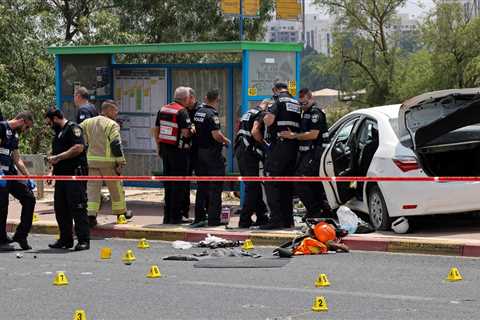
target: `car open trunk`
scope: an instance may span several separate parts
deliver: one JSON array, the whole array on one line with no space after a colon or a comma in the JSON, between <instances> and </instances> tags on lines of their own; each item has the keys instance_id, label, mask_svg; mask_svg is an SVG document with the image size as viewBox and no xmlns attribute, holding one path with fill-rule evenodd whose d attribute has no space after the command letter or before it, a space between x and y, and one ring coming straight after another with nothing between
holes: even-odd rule
<instances>
[{"instance_id":1,"label":"car open trunk","mask_svg":"<svg viewBox=\"0 0 480 320\"><path fill-rule=\"evenodd\" d=\"M460 89L435 92L416 97L404 103L400 109L399 118L399 130L401 143L413 149L417 156L420 164L426 174L433 176L480 176L480 89Z\"/></svg>"}]
</instances>

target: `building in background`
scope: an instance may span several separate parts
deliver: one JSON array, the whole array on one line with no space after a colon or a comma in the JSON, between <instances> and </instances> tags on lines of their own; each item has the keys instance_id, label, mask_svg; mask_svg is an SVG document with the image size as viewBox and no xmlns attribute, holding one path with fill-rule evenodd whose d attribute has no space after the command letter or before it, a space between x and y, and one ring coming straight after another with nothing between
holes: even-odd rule
<instances>
[{"instance_id":1,"label":"building in background","mask_svg":"<svg viewBox=\"0 0 480 320\"><path fill-rule=\"evenodd\" d=\"M331 56L331 48L333 44L333 35L335 23L335 19L326 17L320 14L315 14L305 14L305 32L306 36L305 45L314 49L317 53L321 53L327 56Z\"/></svg>"},{"instance_id":2,"label":"building in background","mask_svg":"<svg viewBox=\"0 0 480 320\"><path fill-rule=\"evenodd\" d=\"M440 0L437 2L441 4L444 3L458 3L462 5L464 9L465 15L468 19L472 19L471 18L480 16L480 0Z\"/></svg>"},{"instance_id":3,"label":"building in background","mask_svg":"<svg viewBox=\"0 0 480 320\"><path fill-rule=\"evenodd\" d=\"M267 23L266 41L271 42L302 42L302 23L296 21L278 20L274 19Z\"/></svg>"}]
</instances>

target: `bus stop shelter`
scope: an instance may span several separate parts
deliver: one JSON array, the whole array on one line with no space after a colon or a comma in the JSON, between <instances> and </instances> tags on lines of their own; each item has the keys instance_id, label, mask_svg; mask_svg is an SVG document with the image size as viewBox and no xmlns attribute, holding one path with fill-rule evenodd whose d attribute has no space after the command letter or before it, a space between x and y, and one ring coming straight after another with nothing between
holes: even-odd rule
<instances>
[{"instance_id":1,"label":"bus stop shelter","mask_svg":"<svg viewBox=\"0 0 480 320\"><path fill-rule=\"evenodd\" d=\"M193 87L200 102L210 88L219 88L222 100L219 112L222 129L233 142L241 114L260 101L272 95L271 89L274 81L286 82L292 95L296 96L300 80L300 68L302 44L292 43L274 43L242 41L236 42L164 43L158 44L104 45L72 46L53 46L48 48L48 52L55 55L56 102L57 107L63 109L69 119L75 119L75 109L73 103L73 94L76 87L83 86L89 90L92 102L99 107L102 101L109 99L115 99L120 107L119 120L127 161L125 175L153 175L161 173L161 162L156 152L156 147L150 131L155 125L156 114L161 106L172 101L173 93L176 87L181 86ZM159 62L164 54L177 56L193 54L208 57L208 54L234 56L233 63L192 63L123 64L115 62L126 55L134 55L142 57L149 55L159 55ZM233 174L237 171L232 146L225 151L227 162L227 174ZM127 185L146 186L144 182L140 183L131 182ZM199 61L209 61L200 57Z\"/></svg>"}]
</instances>

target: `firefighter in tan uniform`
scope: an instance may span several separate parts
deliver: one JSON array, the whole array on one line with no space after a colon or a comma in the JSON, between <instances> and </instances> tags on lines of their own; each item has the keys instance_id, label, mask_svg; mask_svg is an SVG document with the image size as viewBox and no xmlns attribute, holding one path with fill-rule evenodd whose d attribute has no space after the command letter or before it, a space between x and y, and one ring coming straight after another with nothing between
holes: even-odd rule
<instances>
[{"instance_id":1,"label":"firefighter in tan uniform","mask_svg":"<svg viewBox=\"0 0 480 320\"><path fill-rule=\"evenodd\" d=\"M112 100L106 100L101 107L101 115L87 119L80 124L84 133L85 141L88 146L87 157L90 176L111 176L120 175L123 167L126 163L121 143L120 128L116 120L118 113L118 105ZM126 206L124 189L121 181L104 181L108 188L112 202L112 213L117 216L124 215L128 220L133 216L131 211L127 211ZM100 194L102 181L89 181L87 186L88 200L87 206L89 218L90 226L94 227L97 223L96 217L100 207Z\"/></svg>"}]
</instances>

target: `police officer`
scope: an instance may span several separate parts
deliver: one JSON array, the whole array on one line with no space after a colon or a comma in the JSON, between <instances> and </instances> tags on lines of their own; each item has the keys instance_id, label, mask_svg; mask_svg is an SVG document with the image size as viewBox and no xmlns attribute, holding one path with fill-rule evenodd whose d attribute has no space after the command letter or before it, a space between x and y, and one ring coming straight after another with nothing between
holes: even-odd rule
<instances>
[{"instance_id":1,"label":"police officer","mask_svg":"<svg viewBox=\"0 0 480 320\"><path fill-rule=\"evenodd\" d=\"M190 92L188 87L179 87L175 90L174 97L174 102L164 106L158 112L156 121L155 134L163 162L164 174L168 176L185 176L189 175L190 146L191 142L191 122L186 108L190 100ZM189 192L188 181L172 181L170 182L164 181L165 191L164 224L181 224L185 198Z\"/></svg>"},{"instance_id":2,"label":"police officer","mask_svg":"<svg viewBox=\"0 0 480 320\"><path fill-rule=\"evenodd\" d=\"M257 119L266 109L271 100L265 100L257 106L251 109L241 116L239 130L236 137L234 150L241 176L259 176L260 162L264 160L264 155L262 149L252 135L252 131L254 124ZM249 228L253 223L251 217L255 213L257 218L255 225L258 226L268 223L267 208L263 200L262 187L260 182L245 182L245 190L243 206L240 210L240 215L239 228Z\"/></svg>"},{"instance_id":3,"label":"police officer","mask_svg":"<svg viewBox=\"0 0 480 320\"><path fill-rule=\"evenodd\" d=\"M222 154L222 147L230 145L230 140L221 132L221 128L217 110L220 103L219 91L214 89L209 91L205 98L205 102L196 113L194 119L195 127L197 131L198 155L198 160L196 168L196 174L200 176L225 176L225 159ZM204 226L206 218L202 206L206 205L208 217L208 226L216 226L220 225L221 202L221 195L223 187L223 182L198 182L197 198L196 199L195 220L192 227L197 227Z\"/></svg>"},{"instance_id":4,"label":"police officer","mask_svg":"<svg viewBox=\"0 0 480 320\"><path fill-rule=\"evenodd\" d=\"M72 229L73 225L72 218L75 223L75 231L78 242L75 247L75 251L88 250L90 246L89 243L90 238L89 223L87 212L87 196L86 189L87 181L56 181L54 195L54 207L56 219L60 230L60 238L54 243L49 245L50 248L59 249L69 249L73 247L73 236ZM45 116L48 125L53 129L54 133L52 144L52 152L50 157L48 157L48 162L53 166L52 175L58 175L77 176L88 175L88 171L85 146L82 129L76 124L65 119L63 113L58 109L50 109Z\"/></svg>"},{"instance_id":5,"label":"police officer","mask_svg":"<svg viewBox=\"0 0 480 320\"><path fill-rule=\"evenodd\" d=\"M279 136L279 132L286 131L299 132L301 119L301 108L298 102L289 94L287 84L278 82L275 87L278 96L263 120L268 129L270 145L266 155L265 170L266 176L290 176L294 175L298 145L297 141L292 139L285 139ZM271 211L269 224L259 227L264 230L283 228L289 228L294 225L293 216L293 192L292 194L293 185L288 182L267 182L265 185L268 205Z\"/></svg>"},{"instance_id":6,"label":"police officer","mask_svg":"<svg viewBox=\"0 0 480 320\"><path fill-rule=\"evenodd\" d=\"M194 117L201 105L200 101L199 103L195 92L192 88L189 88L190 95L189 99L190 99L187 109L192 125L192 135L190 153L190 157L189 176L193 175L196 166L198 153L198 145L196 142L196 132L194 122ZM184 208L182 213L183 217L187 219L189 218L190 204L190 182L188 185L188 191L184 200ZM203 214L206 215L205 205L198 207L202 207Z\"/></svg>"},{"instance_id":7,"label":"police officer","mask_svg":"<svg viewBox=\"0 0 480 320\"><path fill-rule=\"evenodd\" d=\"M0 182L0 244L4 245L11 242L17 242L23 250L28 250L32 248L27 241L28 233L30 232L36 200L32 191L34 187L33 181L4 180ZM12 120L0 122L0 175L18 175L17 169L23 175L30 175L20 156L19 149L19 134L26 133L33 125L33 114L30 112L21 112ZM6 225L8 213L9 198L9 194L13 195L22 204L21 216L21 220L12 239L7 236L6 229Z\"/></svg>"},{"instance_id":8,"label":"police officer","mask_svg":"<svg viewBox=\"0 0 480 320\"><path fill-rule=\"evenodd\" d=\"M88 90L84 87L78 87L74 93L74 103L76 107L78 107L77 115L76 116L76 120L77 124L81 124L84 120L98 116L99 114L95 106L89 102L89 95Z\"/></svg>"},{"instance_id":9,"label":"police officer","mask_svg":"<svg viewBox=\"0 0 480 320\"><path fill-rule=\"evenodd\" d=\"M295 175L298 176L318 176L319 173L320 161L324 148L328 145L329 140L328 129L325 113L316 104L311 91L306 88L299 91L300 102L302 106L302 115L301 128L299 133L288 131L280 132L282 138L295 140L299 141L299 153ZM307 211L305 218L314 218L324 216L330 214L330 208L328 205L322 183L302 182L295 184L297 192Z\"/></svg>"}]
</instances>

